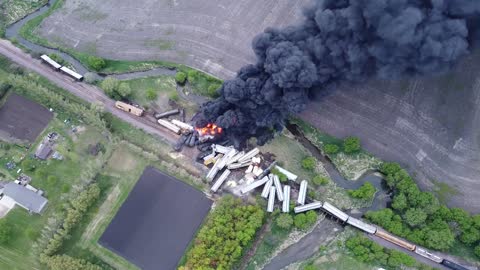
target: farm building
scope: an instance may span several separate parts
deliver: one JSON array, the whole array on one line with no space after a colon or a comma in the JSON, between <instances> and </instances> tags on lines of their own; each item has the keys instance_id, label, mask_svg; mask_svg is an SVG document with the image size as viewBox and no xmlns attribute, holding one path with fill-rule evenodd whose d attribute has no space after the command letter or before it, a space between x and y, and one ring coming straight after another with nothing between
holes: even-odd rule
<instances>
[{"instance_id":1,"label":"farm building","mask_svg":"<svg viewBox=\"0 0 480 270\"><path fill-rule=\"evenodd\" d=\"M35 153L35 157L42 160L46 160L51 153L52 151L52 149L49 144L45 143L41 143L38 147Z\"/></svg>"},{"instance_id":2,"label":"farm building","mask_svg":"<svg viewBox=\"0 0 480 270\"><path fill-rule=\"evenodd\" d=\"M18 205L27 210L34 213L40 214L43 210L47 204L48 200L42 196L37 192L22 185L18 184L11 182L6 184L2 192L4 197L8 201L14 201Z\"/></svg>"}]
</instances>

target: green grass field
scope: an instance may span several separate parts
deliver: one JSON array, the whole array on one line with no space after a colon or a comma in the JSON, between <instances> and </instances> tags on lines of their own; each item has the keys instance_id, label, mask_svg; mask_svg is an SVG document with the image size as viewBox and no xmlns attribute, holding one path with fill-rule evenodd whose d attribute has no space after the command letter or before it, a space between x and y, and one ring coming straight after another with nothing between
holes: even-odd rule
<instances>
[{"instance_id":1,"label":"green grass field","mask_svg":"<svg viewBox=\"0 0 480 270\"><path fill-rule=\"evenodd\" d=\"M2 13L6 15L5 20L7 25L15 22L29 14L44 5L49 1L47 0L8 0L4 2L3 7L4 9Z\"/></svg>"}]
</instances>

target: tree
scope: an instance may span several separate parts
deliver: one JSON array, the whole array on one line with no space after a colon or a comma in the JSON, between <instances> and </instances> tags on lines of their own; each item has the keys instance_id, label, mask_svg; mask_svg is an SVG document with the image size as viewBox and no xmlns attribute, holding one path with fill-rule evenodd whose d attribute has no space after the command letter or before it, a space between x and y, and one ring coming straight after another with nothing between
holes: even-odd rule
<instances>
[{"instance_id":1,"label":"tree","mask_svg":"<svg viewBox=\"0 0 480 270\"><path fill-rule=\"evenodd\" d=\"M10 224L5 220L0 220L0 243L3 244L8 243L11 238L11 234L12 228Z\"/></svg>"},{"instance_id":2,"label":"tree","mask_svg":"<svg viewBox=\"0 0 480 270\"><path fill-rule=\"evenodd\" d=\"M146 91L146 97L147 99L152 101L157 99L158 97L158 95L154 88L148 88Z\"/></svg>"},{"instance_id":3,"label":"tree","mask_svg":"<svg viewBox=\"0 0 480 270\"><path fill-rule=\"evenodd\" d=\"M176 82L183 85L186 82L187 76L184 72L180 71L176 73L175 78Z\"/></svg>"},{"instance_id":4,"label":"tree","mask_svg":"<svg viewBox=\"0 0 480 270\"><path fill-rule=\"evenodd\" d=\"M289 229L290 229L293 224L293 220L292 216L286 213L283 213L278 216L276 220L277 224L280 228L288 230Z\"/></svg>"},{"instance_id":5,"label":"tree","mask_svg":"<svg viewBox=\"0 0 480 270\"><path fill-rule=\"evenodd\" d=\"M306 228L306 217L304 213L302 213L294 216L294 224L297 229L302 229L302 230Z\"/></svg>"},{"instance_id":6,"label":"tree","mask_svg":"<svg viewBox=\"0 0 480 270\"><path fill-rule=\"evenodd\" d=\"M104 91L106 95L110 97L115 99L119 99L120 97L117 92L119 85L120 84L118 80L112 77L107 77L101 82L100 86Z\"/></svg>"},{"instance_id":7,"label":"tree","mask_svg":"<svg viewBox=\"0 0 480 270\"><path fill-rule=\"evenodd\" d=\"M392 207L393 209L401 211L407 208L407 199L405 195L406 194L401 193L397 195L393 198Z\"/></svg>"},{"instance_id":8,"label":"tree","mask_svg":"<svg viewBox=\"0 0 480 270\"><path fill-rule=\"evenodd\" d=\"M315 168L316 164L316 159L313 157L307 157L302 160L302 167L307 170L313 170Z\"/></svg>"},{"instance_id":9,"label":"tree","mask_svg":"<svg viewBox=\"0 0 480 270\"><path fill-rule=\"evenodd\" d=\"M95 73L92 72L88 72L84 74L84 81L91 84L95 82L97 79L97 77Z\"/></svg>"},{"instance_id":10,"label":"tree","mask_svg":"<svg viewBox=\"0 0 480 270\"><path fill-rule=\"evenodd\" d=\"M88 66L93 69L93 70L98 71L105 67L106 65L106 63L104 59L94 56L89 56L87 60Z\"/></svg>"},{"instance_id":11,"label":"tree","mask_svg":"<svg viewBox=\"0 0 480 270\"><path fill-rule=\"evenodd\" d=\"M118 93L121 97L126 98L131 97L129 96L133 93L132 92L131 88L129 84L125 82L121 82L123 83L120 83L118 89Z\"/></svg>"},{"instance_id":12,"label":"tree","mask_svg":"<svg viewBox=\"0 0 480 270\"><path fill-rule=\"evenodd\" d=\"M480 258L480 245L479 245L475 248L474 252L477 257Z\"/></svg>"},{"instance_id":13,"label":"tree","mask_svg":"<svg viewBox=\"0 0 480 270\"><path fill-rule=\"evenodd\" d=\"M405 221L406 223L412 227L416 227L420 225L424 224L427 218L427 214L422 209L418 208L409 208L405 213L405 217L404 215Z\"/></svg>"},{"instance_id":14,"label":"tree","mask_svg":"<svg viewBox=\"0 0 480 270\"><path fill-rule=\"evenodd\" d=\"M218 97L219 94L217 90L221 86L217 84L210 84L207 89L207 94L208 96L213 98Z\"/></svg>"},{"instance_id":15,"label":"tree","mask_svg":"<svg viewBox=\"0 0 480 270\"><path fill-rule=\"evenodd\" d=\"M349 195L355 198L366 200L371 200L376 192L376 190L374 186L370 183L369 182L365 182L361 187L356 190L350 190L348 191Z\"/></svg>"},{"instance_id":16,"label":"tree","mask_svg":"<svg viewBox=\"0 0 480 270\"><path fill-rule=\"evenodd\" d=\"M324 150L326 154L330 154L331 155L338 153L340 149L339 146L338 146L334 144L327 144L324 146Z\"/></svg>"},{"instance_id":17,"label":"tree","mask_svg":"<svg viewBox=\"0 0 480 270\"><path fill-rule=\"evenodd\" d=\"M316 175L312 180L312 182L316 185L326 185L329 181L330 180L326 177L320 175Z\"/></svg>"},{"instance_id":18,"label":"tree","mask_svg":"<svg viewBox=\"0 0 480 270\"><path fill-rule=\"evenodd\" d=\"M78 259L71 257L67 255L55 255L57 256L52 256L44 259L44 261L48 268L52 270L101 270L102 268L87 261L83 259Z\"/></svg>"},{"instance_id":19,"label":"tree","mask_svg":"<svg viewBox=\"0 0 480 270\"><path fill-rule=\"evenodd\" d=\"M361 147L359 138L355 137L347 137L344 141L343 146L345 154L346 153L354 153L359 151Z\"/></svg>"}]
</instances>

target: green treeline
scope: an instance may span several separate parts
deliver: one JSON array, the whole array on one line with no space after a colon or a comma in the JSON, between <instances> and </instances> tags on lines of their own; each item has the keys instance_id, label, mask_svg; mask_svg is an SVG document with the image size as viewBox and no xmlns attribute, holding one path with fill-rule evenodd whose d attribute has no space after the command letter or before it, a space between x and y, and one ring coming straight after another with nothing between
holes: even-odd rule
<instances>
[{"instance_id":1,"label":"green treeline","mask_svg":"<svg viewBox=\"0 0 480 270\"><path fill-rule=\"evenodd\" d=\"M187 253L185 265L179 269L231 269L242 255L245 249L253 240L258 229L262 226L264 219L264 211L257 205L248 205L243 203L240 199L236 199L229 195L223 198L209 215L206 222L203 226L194 240L192 249Z\"/></svg>"},{"instance_id":2,"label":"green treeline","mask_svg":"<svg viewBox=\"0 0 480 270\"><path fill-rule=\"evenodd\" d=\"M405 238L413 242L431 249L442 250L448 250L453 247L454 243L458 241L467 246L480 252L480 215L473 216L464 210L459 208L449 208L439 202L437 198L430 192L421 192L418 187L410 175L396 163L384 163L380 169L382 173L386 175L385 179L388 186L393 192L393 200L390 208L388 208L373 212L367 212L365 216L372 222L381 226L392 233ZM480 253L476 255L480 257Z\"/></svg>"}]
</instances>

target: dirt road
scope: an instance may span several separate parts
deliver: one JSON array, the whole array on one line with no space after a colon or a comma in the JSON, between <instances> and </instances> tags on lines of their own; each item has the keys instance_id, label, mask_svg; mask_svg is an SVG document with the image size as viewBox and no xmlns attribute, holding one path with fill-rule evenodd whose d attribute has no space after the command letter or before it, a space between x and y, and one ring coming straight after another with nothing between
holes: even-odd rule
<instances>
[{"instance_id":1,"label":"dirt road","mask_svg":"<svg viewBox=\"0 0 480 270\"><path fill-rule=\"evenodd\" d=\"M106 96L101 89L85 83L77 82L41 63L41 61L33 58L13 45L12 43L6 40L0 39L0 53L10 59L14 62L28 69L37 73L46 78L61 88L66 90L78 97L90 103L102 103L106 111L112 113L112 114L136 127L141 129L150 134L159 136L163 140L168 143L172 143L177 140L176 136L167 131L161 129L160 127L144 118L137 117L119 110L115 108L114 103L115 101Z\"/></svg>"}]
</instances>

